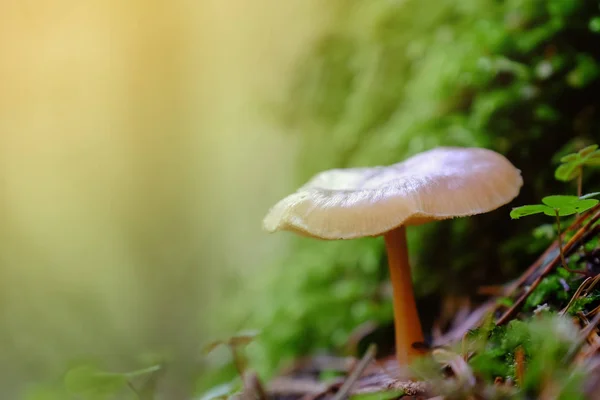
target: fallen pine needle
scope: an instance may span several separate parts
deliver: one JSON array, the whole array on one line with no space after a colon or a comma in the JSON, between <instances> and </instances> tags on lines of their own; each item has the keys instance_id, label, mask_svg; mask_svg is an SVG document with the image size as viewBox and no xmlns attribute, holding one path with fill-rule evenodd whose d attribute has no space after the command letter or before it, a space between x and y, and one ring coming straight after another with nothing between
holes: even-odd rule
<instances>
[{"instance_id":1,"label":"fallen pine needle","mask_svg":"<svg viewBox=\"0 0 600 400\"><path fill-rule=\"evenodd\" d=\"M364 355L335 395L332 400L341 400L345 398L352 389L353 386L356 382L361 376L369 364L374 360L376 354L377 348L375 344L371 344L367 350Z\"/></svg>"}]
</instances>

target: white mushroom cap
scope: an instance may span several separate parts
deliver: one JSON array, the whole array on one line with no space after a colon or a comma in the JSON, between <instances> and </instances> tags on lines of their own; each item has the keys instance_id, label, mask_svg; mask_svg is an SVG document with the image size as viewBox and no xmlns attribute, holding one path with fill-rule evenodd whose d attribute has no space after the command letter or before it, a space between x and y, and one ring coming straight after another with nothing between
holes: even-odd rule
<instances>
[{"instance_id":1,"label":"white mushroom cap","mask_svg":"<svg viewBox=\"0 0 600 400\"><path fill-rule=\"evenodd\" d=\"M520 172L503 156L490 150L478 148L458 148L444 147L424 152L399 163L386 167L335 169L319 173L295 193L283 199L273 207L263 221L264 228L271 232L286 230L321 239L348 239L369 236L377 236L403 225L415 225L431 221L479 214L491 211L509 202L517 196L523 183Z\"/></svg>"}]
</instances>

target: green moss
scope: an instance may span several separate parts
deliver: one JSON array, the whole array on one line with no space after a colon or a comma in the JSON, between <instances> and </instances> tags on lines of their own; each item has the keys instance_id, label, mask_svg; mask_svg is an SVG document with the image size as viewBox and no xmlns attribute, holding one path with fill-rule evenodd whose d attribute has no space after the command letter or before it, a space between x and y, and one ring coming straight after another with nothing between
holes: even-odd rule
<instances>
[{"instance_id":1,"label":"green moss","mask_svg":"<svg viewBox=\"0 0 600 400\"><path fill-rule=\"evenodd\" d=\"M596 289L589 294L585 296L577 298L571 305L568 310L568 314L575 315L584 311L589 311L589 305L593 307L597 305L598 301L600 301L600 290Z\"/></svg>"},{"instance_id":2,"label":"green moss","mask_svg":"<svg viewBox=\"0 0 600 400\"><path fill-rule=\"evenodd\" d=\"M553 274L542 279L542 280L538 286L528 297L525 304L525 310L532 310L542 304L551 300L565 301L569 299L569 293L565 290L564 286L566 283L562 277L557 274Z\"/></svg>"}]
</instances>

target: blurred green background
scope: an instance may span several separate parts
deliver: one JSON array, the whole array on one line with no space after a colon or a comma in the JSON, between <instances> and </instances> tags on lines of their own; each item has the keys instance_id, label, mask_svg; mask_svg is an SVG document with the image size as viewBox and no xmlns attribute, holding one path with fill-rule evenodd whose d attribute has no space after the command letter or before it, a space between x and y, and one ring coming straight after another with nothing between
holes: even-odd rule
<instances>
[{"instance_id":1,"label":"blurred green background","mask_svg":"<svg viewBox=\"0 0 600 400\"><path fill-rule=\"evenodd\" d=\"M599 59L600 11L598 1L536 0L401 0L273 1L129 1L4 2L0 7L0 338L2 396L12 398L34 384L61 385L62 374L71 365L90 358L109 371L126 371L145 367L156 354L170 363L161 379L158 398L181 399L234 376L226 351L204 357L201 345L250 327L262 333L248 349L251 365L266 377L295 356L324 350L343 354L350 333L366 320L385 327L392 319L382 241L320 242L284 234L269 236L261 232L261 219L269 207L320 170L333 167L386 164L439 145L483 146L502 152L522 170L526 184L516 204L537 201L542 195L568 192L572 189L553 180L555 156L599 140ZM507 208L484 216L432 224L409 232L419 304L426 328L431 326L445 298L471 296L478 285L502 282L518 274L540 249L525 242L539 221L510 222ZM586 186L598 178L588 174Z\"/></svg>"},{"instance_id":2,"label":"blurred green background","mask_svg":"<svg viewBox=\"0 0 600 400\"><path fill-rule=\"evenodd\" d=\"M280 135L280 128L261 115L262 105L282 92L283 81L296 55L328 16L313 13L316 1L277 2L272 0L220 2L99 1L3 2L0 6L0 318L0 397L13 399L22 388L61 375L69 365L83 359L97 359L107 370L123 371L147 366L140 358L147 353L160 353L175 359L172 373L163 381L170 399L191 392L205 339L229 330L217 315L230 314L237 322L247 311L230 309L234 298L241 291L252 293L253 281L248 279L279 252L284 242L261 234L260 221L280 187L287 187L294 153L293 140Z\"/></svg>"}]
</instances>

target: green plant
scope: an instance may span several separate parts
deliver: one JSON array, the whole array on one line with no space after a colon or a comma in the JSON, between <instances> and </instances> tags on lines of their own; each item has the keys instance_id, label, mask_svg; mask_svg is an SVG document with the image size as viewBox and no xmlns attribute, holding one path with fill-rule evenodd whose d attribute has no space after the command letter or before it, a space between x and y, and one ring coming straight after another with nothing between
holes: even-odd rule
<instances>
[{"instance_id":1,"label":"green plant","mask_svg":"<svg viewBox=\"0 0 600 400\"><path fill-rule=\"evenodd\" d=\"M557 180L567 182L577 178L577 195L582 196L582 188L583 166L600 166L600 150L598 150L598 145L594 144L586 147L575 153L568 154L560 159L561 165L555 170L555 177Z\"/></svg>"},{"instance_id":2,"label":"green plant","mask_svg":"<svg viewBox=\"0 0 600 400\"><path fill-rule=\"evenodd\" d=\"M599 193L592 193L582 197L566 195L555 195L547 196L542 199L542 204L528 205L513 208L510 214L511 218L518 219L524 216L532 215L542 213L549 216L558 217L568 216L583 212L591 208L597 204L598 200L589 198L596 195Z\"/></svg>"},{"instance_id":3,"label":"green plant","mask_svg":"<svg viewBox=\"0 0 600 400\"><path fill-rule=\"evenodd\" d=\"M567 271L571 271L568 266L565 259L563 250L560 217L569 216L583 212L595 206L599 201L595 199L588 198L599 194L597 193L592 193L582 197L565 195L555 195L547 196L542 199L542 204L527 205L515 208L511 211L510 215L512 219L518 219L524 216L532 215L542 213L549 216L555 217L557 226L557 231L559 248L562 265Z\"/></svg>"}]
</instances>

